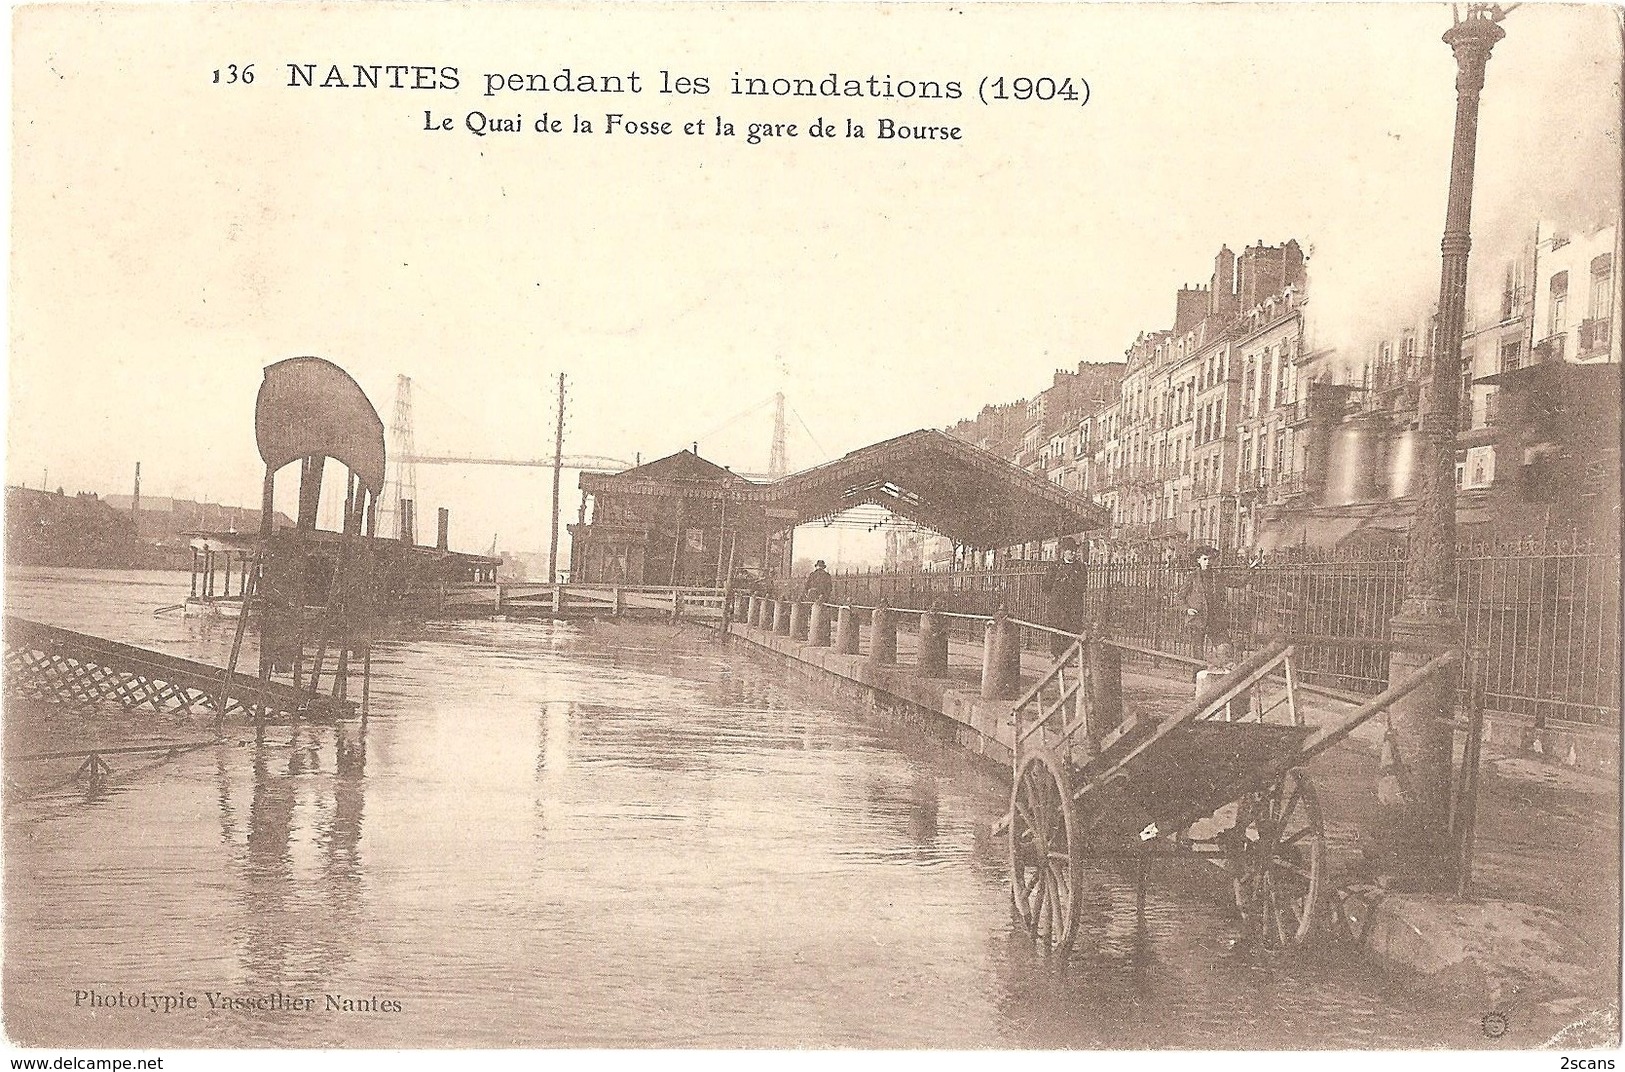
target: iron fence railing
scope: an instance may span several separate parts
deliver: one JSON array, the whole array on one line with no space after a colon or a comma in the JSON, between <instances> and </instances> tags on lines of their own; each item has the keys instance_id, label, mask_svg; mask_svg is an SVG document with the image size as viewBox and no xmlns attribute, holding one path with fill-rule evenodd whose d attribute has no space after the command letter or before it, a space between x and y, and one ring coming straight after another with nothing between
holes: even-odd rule
<instances>
[{"instance_id":1,"label":"iron fence railing","mask_svg":"<svg viewBox=\"0 0 1625 1072\"><path fill-rule=\"evenodd\" d=\"M1534 345L1533 350L1533 357L1534 363L1560 363L1565 359L1566 341L1566 334L1558 333L1547 337Z\"/></svg>"},{"instance_id":2,"label":"iron fence railing","mask_svg":"<svg viewBox=\"0 0 1625 1072\"><path fill-rule=\"evenodd\" d=\"M1457 559L1457 610L1487 710L1527 717L1542 725L1548 718L1618 729L1620 710L1620 561L1618 547L1570 542L1463 546ZM1241 649L1256 649L1277 632L1384 641L1405 594L1404 553L1294 552L1265 557L1257 567L1227 566L1221 574L1236 586L1224 589L1229 630ZM1042 623L1046 565L1034 563L971 571L871 571L843 573L834 579L838 602L990 615L1002 607L1010 616ZM1190 566L1156 560L1088 564L1084 619L1105 637L1171 653L1196 656L1197 639L1187 629L1184 601ZM1388 654L1368 648L1316 645L1301 654L1305 682L1355 693L1374 694L1388 686Z\"/></svg>"}]
</instances>

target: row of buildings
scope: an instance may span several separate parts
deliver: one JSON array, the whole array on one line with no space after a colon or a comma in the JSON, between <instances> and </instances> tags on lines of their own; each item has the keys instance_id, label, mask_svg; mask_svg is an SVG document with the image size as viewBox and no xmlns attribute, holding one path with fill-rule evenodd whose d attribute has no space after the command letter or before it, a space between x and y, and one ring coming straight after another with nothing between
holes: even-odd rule
<instances>
[{"instance_id":1,"label":"row of buildings","mask_svg":"<svg viewBox=\"0 0 1625 1072\"><path fill-rule=\"evenodd\" d=\"M161 496L106 495L82 491L69 496L59 487L54 493L17 486L6 487L6 562L15 565L85 568L150 569L186 569L192 562L191 538L198 532L253 533L259 530L260 512L256 510ZM293 519L278 511L276 527L292 527Z\"/></svg>"},{"instance_id":2,"label":"row of buildings","mask_svg":"<svg viewBox=\"0 0 1625 1072\"><path fill-rule=\"evenodd\" d=\"M1206 543L1236 554L1399 537L1407 527L1419 454L1418 390L1436 340L1432 306L1353 345L1316 321L1307 259L1296 241L1217 252L1208 282L1176 292L1171 326L1141 333L1120 362L1082 362L1031 399L991 406L947 430L1106 507L1113 519L1109 530L1087 534L1097 555L1167 555ZM1457 446L1458 521L1465 536L1618 531L1620 313L1618 222L1577 232L1542 226L1506 258L1479 258L1470 287L1461 374L1461 418ZM955 551L945 540L888 545L889 565L947 565ZM1031 545L1006 552L1017 559L1046 556L1053 547Z\"/></svg>"}]
</instances>

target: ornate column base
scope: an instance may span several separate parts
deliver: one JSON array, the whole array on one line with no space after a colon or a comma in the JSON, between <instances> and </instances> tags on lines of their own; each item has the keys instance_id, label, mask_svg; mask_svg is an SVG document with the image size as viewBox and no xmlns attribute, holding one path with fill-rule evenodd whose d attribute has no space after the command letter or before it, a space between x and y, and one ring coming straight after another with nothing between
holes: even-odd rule
<instances>
[{"instance_id":1,"label":"ornate column base","mask_svg":"<svg viewBox=\"0 0 1625 1072\"><path fill-rule=\"evenodd\" d=\"M1377 783L1378 802L1361 833L1364 854L1392 889L1417 891L1453 889L1455 861L1448 830L1450 802L1456 674L1445 672L1392 705L1389 709ZM1442 649L1460 645L1463 627L1451 617L1428 611L1443 609L1439 600L1410 600L1390 625L1394 640ZM1390 683L1414 675L1431 657L1427 652L1394 651L1389 658Z\"/></svg>"}]
</instances>

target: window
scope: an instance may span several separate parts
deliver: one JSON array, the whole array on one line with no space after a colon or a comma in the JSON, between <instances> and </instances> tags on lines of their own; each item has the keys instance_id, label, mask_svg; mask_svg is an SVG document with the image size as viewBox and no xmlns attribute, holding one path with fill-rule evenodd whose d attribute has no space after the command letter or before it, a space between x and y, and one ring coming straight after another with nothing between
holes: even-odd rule
<instances>
[{"instance_id":1,"label":"window","mask_svg":"<svg viewBox=\"0 0 1625 1072\"><path fill-rule=\"evenodd\" d=\"M1519 338L1505 338L1501 341L1499 349L1499 370L1503 372L1513 370L1523 366L1523 339Z\"/></svg>"},{"instance_id":2,"label":"window","mask_svg":"<svg viewBox=\"0 0 1625 1072\"><path fill-rule=\"evenodd\" d=\"M1568 272L1557 272L1551 279L1550 286L1549 318L1550 322L1548 334L1552 336L1566 331L1566 302L1568 290Z\"/></svg>"},{"instance_id":3,"label":"window","mask_svg":"<svg viewBox=\"0 0 1625 1072\"><path fill-rule=\"evenodd\" d=\"M1603 320L1611 318L1612 306L1612 254L1604 254L1591 261L1591 288L1589 300L1588 317L1593 320Z\"/></svg>"},{"instance_id":4,"label":"window","mask_svg":"<svg viewBox=\"0 0 1625 1072\"><path fill-rule=\"evenodd\" d=\"M1526 288L1525 267L1522 259L1508 262L1506 270L1500 309L1500 319L1504 321L1512 318L1518 314L1524 305Z\"/></svg>"}]
</instances>

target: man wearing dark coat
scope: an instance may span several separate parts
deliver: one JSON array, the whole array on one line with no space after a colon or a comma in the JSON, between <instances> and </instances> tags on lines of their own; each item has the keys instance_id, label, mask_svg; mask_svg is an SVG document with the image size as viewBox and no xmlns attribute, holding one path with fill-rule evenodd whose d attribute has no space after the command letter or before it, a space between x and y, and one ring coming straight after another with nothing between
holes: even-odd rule
<instances>
[{"instance_id":1,"label":"man wearing dark coat","mask_svg":"<svg viewBox=\"0 0 1625 1072\"><path fill-rule=\"evenodd\" d=\"M1192 636L1196 654L1205 655L1209 645L1215 646L1232 641L1227 589L1247 586L1248 578L1233 576L1215 567L1220 551L1210 545L1197 548L1194 557L1194 566L1183 592L1184 627Z\"/></svg>"},{"instance_id":2,"label":"man wearing dark coat","mask_svg":"<svg viewBox=\"0 0 1625 1072\"><path fill-rule=\"evenodd\" d=\"M1087 580L1086 565L1078 559L1076 541L1068 536L1060 541L1058 559L1051 563L1043 581L1041 611L1041 624L1073 634L1081 633L1084 627ZM1052 655L1058 658L1069 649L1074 641L1069 637L1051 633L1050 640Z\"/></svg>"},{"instance_id":3,"label":"man wearing dark coat","mask_svg":"<svg viewBox=\"0 0 1625 1072\"><path fill-rule=\"evenodd\" d=\"M817 560L814 568L807 578L804 588L804 595L808 601L829 603L833 590L833 577L827 572L825 560Z\"/></svg>"}]
</instances>

